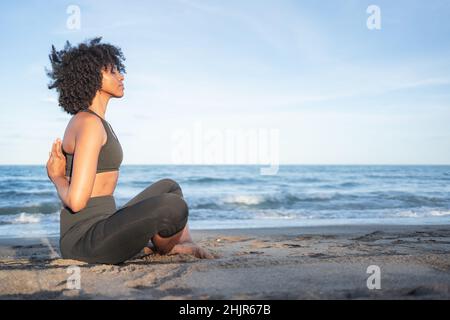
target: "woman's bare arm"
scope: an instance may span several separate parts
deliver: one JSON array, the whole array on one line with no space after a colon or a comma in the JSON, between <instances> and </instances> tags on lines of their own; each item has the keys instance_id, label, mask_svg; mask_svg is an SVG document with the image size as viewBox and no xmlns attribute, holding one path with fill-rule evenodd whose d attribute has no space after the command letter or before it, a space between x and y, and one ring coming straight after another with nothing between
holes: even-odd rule
<instances>
[{"instance_id":1,"label":"woman's bare arm","mask_svg":"<svg viewBox=\"0 0 450 320\"><path fill-rule=\"evenodd\" d=\"M61 141L58 137L53 144L51 152L49 152L49 158L47 162L47 173L49 178L54 184L58 192L58 195L63 203L67 206L68 200L68 192L69 184L68 180L65 176L66 160L62 153L61 146Z\"/></svg>"},{"instance_id":2,"label":"woman's bare arm","mask_svg":"<svg viewBox=\"0 0 450 320\"><path fill-rule=\"evenodd\" d=\"M75 147L71 180L67 192L67 202L72 211L77 212L83 209L86 205L92 193L96 175L99 153L103 143L104 132L104 128L101 120L92 115L85 115L80 121L81 123L77 133Z\"/></svg>"},{"instance_id":3,"label":"woman's bare arm","mask_svg":"<svg viewBox=\"0 0 450 320\"><path fill-rule=\"evenodd\" d=\"M68 206L68 199L69 183L68 179L64 176L63 177L59 176L54 178L53 181L58 193L58 195L62 202L67 206Z\"/></svg>"},{"instance_id":4,"label":"woman's bare arm","mask_svg":"<svg viewBox=\"0 0 450 320\"><path fill-rule=\"evenodd\" d=\"M83 209L86 205L91 195L94 185L97 168L97 164L99 153L103 143L103 139L105 132L101 121L92 115L84 115L80 120L75 139L75 148L73 162L72 175L70 185L68 180L65 176L65 159L61 149L61 141L53 145L52 155L47 165L49 176L58 191L58 195L62 202L73 211L77 212Z\"/></svg>"}]
</instances>

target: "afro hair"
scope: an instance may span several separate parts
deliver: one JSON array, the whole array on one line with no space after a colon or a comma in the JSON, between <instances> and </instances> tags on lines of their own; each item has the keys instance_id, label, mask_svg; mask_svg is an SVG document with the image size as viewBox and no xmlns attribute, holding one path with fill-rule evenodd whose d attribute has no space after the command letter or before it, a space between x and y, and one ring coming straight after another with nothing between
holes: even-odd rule
<instances>
[{"instance_id":1,"label":"afro hair","mask_svg":"<svg viewBox=\"0 0 450 320\"><path fill-rule=\"evenodd\" d=\"M48 86L49 89L56 89L59 95L58 99L59 105L68 113L73 115L80 111L88 108L102 84L102 69L115 66L120 73L126 73L123 63L125 58L120 48L107 43L100 43L102 37L96 37L79 44L78 46L73 46L67 40L63 50L57 51L53 45L49 57L51 64L51 70L46 69L46 73L52 80Z\"/></svg>"}]
</instances>

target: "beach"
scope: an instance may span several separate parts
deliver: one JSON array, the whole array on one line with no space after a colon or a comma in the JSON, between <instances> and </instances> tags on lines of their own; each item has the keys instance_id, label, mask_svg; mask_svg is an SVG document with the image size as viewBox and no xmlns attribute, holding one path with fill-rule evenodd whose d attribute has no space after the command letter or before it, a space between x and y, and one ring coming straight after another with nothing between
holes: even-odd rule
<instances>
[{"instance_id":1,"label":"beach","mask_svg":"<svg viewBox=\"0 0 450 320\"><path fill-rule=\"evenodd\" d=\"M145 255L143 251L131 259L119 265L88 264L83 262L61 259L58 246L58 238L13 238L0 240L0 299L272 299L450 299L450 225L355 225L199 230L192 230L193 240L220 257L213 259L199 259L189 255Z\"/></svg>"}]
</instances>

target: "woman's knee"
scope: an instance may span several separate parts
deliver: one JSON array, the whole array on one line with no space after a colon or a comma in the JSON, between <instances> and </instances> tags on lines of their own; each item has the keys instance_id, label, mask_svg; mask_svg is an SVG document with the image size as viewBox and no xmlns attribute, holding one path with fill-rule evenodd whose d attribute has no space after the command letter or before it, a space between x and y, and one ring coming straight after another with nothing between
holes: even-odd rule
<instances>
[{"instance_id":1,"label":"woman's knee","mask_svg":"<svg viewBox=\"0 0 450 320\"><path fill-rule=\"evenodd\" d=\"M167 185L167 189L169 193L173 193L177 194L182 197L183 195L181 188L181 187L179 184L179 183L172 179L168 178L165 178L160 180L160 183L166 184Z\"/></svg>"},{"instance_id":2,"label":"woman's knee","mask_svg":"<svg viewBox=\"0 0 450 320\"><path fill-rule=\"evenodd\" d=\"M171 193L168 193L161 195L161 200L163 205L169 207L173 213L175 211L182 220L187 218L189 214L189 209L188 205L184 199L175 194Z\"/></svg>"},{"instance_id":3,"label":"woman's knee","mask_svg":"<svg viewBox=\"0 0 450 320\"><path fill-rule=\"evenodd\" d=\"M167 184L171 186L179 186L177 182L174 180L170 178L162 178L164 179L160 179L159 182L162 183Z\"/></svg>"},{"instance_id":4,"label":"woman's knee","mask_svg":"<svg viewBox=\"0 0 450 320\"><path fill-rule=\"evenodd\" d=\"M185 200L174 194L168 193L161 196L161 205L164 207L169 208L169 210L164 210L164 215L159 218L163 221L162 230L160 230L159 234L164 237L169 237L180 231L184 228L187 223L189 213L189 209L187 204Z\"/></svg>"}]
</instances>

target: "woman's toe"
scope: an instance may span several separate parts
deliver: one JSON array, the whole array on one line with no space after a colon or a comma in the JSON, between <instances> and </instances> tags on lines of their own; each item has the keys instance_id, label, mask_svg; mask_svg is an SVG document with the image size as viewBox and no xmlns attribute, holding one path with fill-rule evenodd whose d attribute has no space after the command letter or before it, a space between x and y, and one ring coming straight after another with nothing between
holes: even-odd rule
<instances>
[{"instance_id":1,"label":"woman's toe","mask_svg":"<svg viewBox=\"0 0 450 320\"><path fill-rule=\"evenodd\" d=\"M144 254L149 255L153 254L155 253L153 249L149 247L144 247Z\"/></svg>"}]
</instances>

